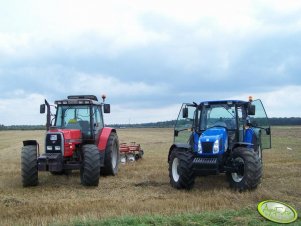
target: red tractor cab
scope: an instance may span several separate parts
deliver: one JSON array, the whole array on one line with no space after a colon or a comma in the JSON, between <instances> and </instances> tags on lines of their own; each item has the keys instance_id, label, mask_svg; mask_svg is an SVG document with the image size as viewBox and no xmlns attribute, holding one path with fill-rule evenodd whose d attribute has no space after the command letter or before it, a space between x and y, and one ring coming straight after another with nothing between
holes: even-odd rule
<instances>
[{"instance_id":1,"label":"red tractor cab","mask_svg":"<svg viewBox=\"0 0 301 226\"><path fill-rule=\"evenodd\" d=\"M51 114L49 103L45 99L45 104L40 105L40 113L44 113L47 107L47 121L46 126L47 130L45 140L45 153L40 154L39 145L36 140L29 140L23 141L23 146L21 156L21 161L22 183L24 187L29 186L34 186L38 184L38 171L48 171L54 174L61 174L69 172L73 170L80 170L80 177L82 185L91 186L97 186L99 182L99 178L100 174L109 175L116 175L118 171L119 161L120 157L118 137L115 129L104 126L103 113L110 113L110 105L103 102L98 102L97 96L91 95L76 95L74 96L69 96L65 99L55 101L56 112L55 116ZM102 99L105 100L105 95Z\"/></svg>"}]
</instances>

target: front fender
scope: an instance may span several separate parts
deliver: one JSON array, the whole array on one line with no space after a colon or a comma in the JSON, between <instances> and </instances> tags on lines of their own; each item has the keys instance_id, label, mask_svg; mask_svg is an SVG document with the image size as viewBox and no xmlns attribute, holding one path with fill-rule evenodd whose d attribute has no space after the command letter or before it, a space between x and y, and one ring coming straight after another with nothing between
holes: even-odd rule
<instances>
[{"instance_id":1,"label":"front fender","mask_svg":"<svg viewBox=\"0 0 301 226\"><path fill-rule=\"evenodd\" d=\"M23 146L33 145L37 146L38 144L39 143L35 140L24 140L23 142Z\"/></svg>"},{"instance_id":2,"label":"front fender","mask_svg":"<svg viewBox=\"0 0 301 226\"><path fill-rule=\"evenodd\" d=\"M172 145L169 150L168 157L168 161L169 163L171 153L173 149L178 148L187 149L187 150L191 149L191 145L190 144L180 143L176 143Z\"/></svg>"},{"instance_id":3,"label":"front fender","mask_svg":"<svg viewBox=\"0 0 301 226\"><path fill-rule=\"evenodd\" d=\"M27 146L31 145L36 146L38 157L40 155L39 148L39 143L35 140L24 140L23 142L23 146Z\"/></svg>"}]
</instances>

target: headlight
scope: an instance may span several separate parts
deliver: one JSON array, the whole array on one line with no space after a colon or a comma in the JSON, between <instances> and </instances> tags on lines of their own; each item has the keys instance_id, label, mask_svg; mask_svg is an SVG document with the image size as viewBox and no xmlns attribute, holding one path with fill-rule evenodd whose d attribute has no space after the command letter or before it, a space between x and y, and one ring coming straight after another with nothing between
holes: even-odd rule
<instances>
[{"instance_id":1,"label":"headlight","mask_svg":"<svg viewBox=\"0 0 301 226\"><path fill-rule=\"evenodd\" d=\"M52 150L52 146L48 146L45 148L49 151L51 151Z\"/></svg>"},{"instance_id":2,"label":"headlight","mask_svg":"<svg viewBox=\"0 0 301 226\"><path fill-rule=\"evenodd\" d=\"M202 146L201 139L199 139L198 144L198 152L201 153L202 153Z\"/></svg>"},{"instance_id":3,"label":"headlight","mask_svg":"<svg viewBox=\"0 0 301 226\"><path fill-rule=\"evenodd\" d=\"M214 142L213 149L213 153L218 153L219 151L219 140L217 140Z\"/></svg>"},{"instance_id":4,"label":"headlight","mask_svg":"<svg viewBox=\"0 0 301 226\"><path fill-rule=\"evenodd\" d=\"M55 146L55 150L57 151L61 150L61 147L59 146Z\"/></svg>"}]
</instances>

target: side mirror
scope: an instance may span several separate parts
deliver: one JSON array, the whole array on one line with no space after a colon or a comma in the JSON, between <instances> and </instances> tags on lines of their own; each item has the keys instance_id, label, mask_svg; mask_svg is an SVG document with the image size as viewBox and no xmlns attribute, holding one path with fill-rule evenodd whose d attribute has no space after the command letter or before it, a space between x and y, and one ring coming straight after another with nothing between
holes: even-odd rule
<instances>
[{"instance_id":1,"label":"side mirror","mask_svg":"<svg viewBox=\"0 0 301 226\"><path fill-rule=\"evenodd\" d=\"M256 110L255 109L255 105L249 104L248 107L248 115L255 115Z\"/></svg>"},{"instance_id":2,"label":"side mirror","mask_svg":"<svg viewBox=\"0 0 301 226\"><path fill-rule=\"evenodd\" d=\"M178 130L174 130L174 135L175 137L178 136L179 132Z\"/></svg>"},{"instance_id":3,"label":"side mirror","mask_svg":"<svg viewBox=\"0 0 301 226\"><path fill-rule=\"evenodd\" d=\"M40 114L44 114L45 112L45 104L41 104L40 107Z\"/></svg>"},{"instance_id":4,"label":"side mirror","mask_svg":"<svg viewBox=\"0 0 301 226\"><path fill-rule=\"evenodd\" d=\"M188 118L188 109L186 106L184 109L183 107L182 114L183 119L184 118Z\"/></svg>"},{"instance_id":5,"label":"side mirror","mask_svg":"<svg viewBox=\"0 0 301 226\"><path fill-rule=\"evenodd\" d=\"M103 105L104 111L104 113L110 113L110 104L105 104Z\"/></svg>"},{"instance_id":6,"label":"side mirror","mask_svg":"<svg viewBox=\"0 0 301 226\"><path fill-rule=\"evenodd\" d=\"M266 129L266 135L271 135L271 131L270 128L266 128L265 131Z\"/></svg>"}]
</instances>

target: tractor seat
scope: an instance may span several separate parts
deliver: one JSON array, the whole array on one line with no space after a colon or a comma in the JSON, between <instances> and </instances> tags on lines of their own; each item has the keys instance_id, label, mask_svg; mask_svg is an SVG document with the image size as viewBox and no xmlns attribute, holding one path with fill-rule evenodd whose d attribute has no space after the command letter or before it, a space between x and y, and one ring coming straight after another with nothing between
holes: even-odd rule
<instances>
[{"instance_id":1,"label":"tractor seat","mask_svg":"<svg viewBox=\"0 0 301 226\"><path fill-rule=\"evenodd\" d=\"M244 142L250 143L253 144L253 148L256 150L257 150L259 143L258 145L258 140L255 132L253 128L250 128L246 129L244 138Z\"/></svg>"},{"instance_id":2,"label":"tractor seat","mask_svg":"<svg viewBox=\"0 0 301 226\"><path fill-rule=\"evenodd\" d=\"M84 138L86 138L90 137L90 123L87 121L82 121L82 120L78 122L81 128L82 133Z\"/></svg>"},{"instance_id":3,"label":"tractor seat","mask_svg":"<svg viewBox=\"0 0 301 226\"><path fill-rule=\"evenodd\" d=\"M81 129L81 127L77 120L75 119L71 119L68 121L68 125L67 123L66 128L71 129Z\"/></svg>"},{"instance_id":4,"label":"tractor seat","mask_svg":"<svg viewBox=\"0 0 301 226\"><path fill-rule=\"evenodd\" d=\"M219 122L214 123L214 126L219 126L226 127L227 129L227 124L226 123L222 121L217 121Z\"/></svg>"}]
</instances>

